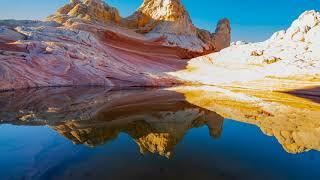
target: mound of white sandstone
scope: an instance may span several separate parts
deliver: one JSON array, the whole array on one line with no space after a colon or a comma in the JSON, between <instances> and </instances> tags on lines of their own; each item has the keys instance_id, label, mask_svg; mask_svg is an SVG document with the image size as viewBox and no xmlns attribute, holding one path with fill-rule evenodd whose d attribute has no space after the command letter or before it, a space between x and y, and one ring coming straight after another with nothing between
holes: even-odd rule
<instances>
[{"instance_id":1,"label":"mound of white sandstone","mask_svg":"<svg viewBox=\"0 0 320 180\"><path fill-rule=\"evenodd\" d=\"M258 80L275 79L282 79L308 81L312 81L314 85L319 84L320 80L320 13L315 11L305 11L298 19L294 21L289 29L277 32L269 39L263 42L255 43L241 43L243 42L234 43L228 48L226 48L219 52L196 58L190 61L187 70L171 73L171 74L189 81L205 84L225 84L227 85Z\"/></svg>"}]
</instances>

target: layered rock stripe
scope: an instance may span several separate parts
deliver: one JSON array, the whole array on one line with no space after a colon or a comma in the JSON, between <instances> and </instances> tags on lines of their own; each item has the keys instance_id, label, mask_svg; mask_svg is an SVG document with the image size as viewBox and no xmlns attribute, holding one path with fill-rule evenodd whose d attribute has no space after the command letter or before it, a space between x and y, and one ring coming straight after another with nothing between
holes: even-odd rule
<instances>
[{"instance_id":1,"label":"layered rock stripe","mask_svg":"<svg viewBox=\"0 0 320 180\"><path fill-rule=\"evenodd\" d=\"M112 86L169 86L183 82L167 73L186 68L186 59L216 51L228 46L230 42L230 27L228 19L220 22L216 31L212 33L196 28L192 23L189 15L179 0L163 0L144 1L140 8L131 16L127 18L120 17L117 9L108 5L100 0L72 0L70 3L59 9L45 21L23 21L5 20L0 21L0 79L0 89L4 90L35 87L52 86L70 86L89 85Z\"/></svg>"}]
</instances>

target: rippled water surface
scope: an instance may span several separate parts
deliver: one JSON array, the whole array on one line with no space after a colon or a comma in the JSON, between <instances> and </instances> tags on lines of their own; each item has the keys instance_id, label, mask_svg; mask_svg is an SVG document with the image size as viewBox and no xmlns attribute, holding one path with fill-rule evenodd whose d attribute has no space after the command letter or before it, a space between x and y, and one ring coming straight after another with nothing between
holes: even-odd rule
<instances>
[{"instance_id":1,"label":"rippled water surface","mask_svg":"<svg viewBox=\"0 0 320 180\"><path fill-rule=\"evenodd\" d=\"M0 179L154 179L280 179L302 179L315 180L320 179L320 154L317 144L319 139L317 125L306 117L301 122L308 121L308 129L291 119L286 120L287 124L274 126L278 116L283 119L282 114L274 114L275 110L268 109L267 102L258 107L250 109L249 107L229 99L228 103L221 95L222 91L216 90L211 90L211 96L205 95L199 91L184 93L174 90L150 89L141 89L114 91L97 88L56 88L0 93ZM310 101L311 110L299 105L300 110L316 116L319 111L316 103ZM286 104L286 111L297 106ZM203 100L195 99L203 96ZM210 105L207 100L214 103ZM282 107L281 102L278 109Z\"/></svg>"}]
</instances>

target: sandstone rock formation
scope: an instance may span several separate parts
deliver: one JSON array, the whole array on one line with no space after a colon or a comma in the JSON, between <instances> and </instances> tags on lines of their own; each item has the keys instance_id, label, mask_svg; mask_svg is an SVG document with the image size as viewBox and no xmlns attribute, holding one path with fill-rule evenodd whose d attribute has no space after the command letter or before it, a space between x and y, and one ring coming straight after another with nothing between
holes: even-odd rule
<instances>
[{"instance_id":1,"label":"sandstone rock formation","mask_svg":"<svg viewBox=\"0 0 320 180\"><path fill-rule=\"evenodd\" d=\"M148 32L153 31L154 33L158 33L179 34L192 35L196 33L196 29L193 25L190 18L189 14L179 0L145 0L139 9L130 17L126 18L128 22L133 24L128 24L134 28L139 29L142 31Z\"/></svg>"},{"instance_id":2,"label":"sandstone rock formation","mask_svg":"<svg viewBox=\"0 0 320 180\"><path fill-rule=\"evenodd\" d=\"M78 21L90 22L109 23L107 22L119 23L121 19L118 10L113 7L112 7L100 0L71 0L70 3L64 6L57 10L57 12L53 15L48 17L49 20L52 20L61 23L71 24Z\"/></svg>"},{"instance_id":3,"label":"sandstone rock formation","mask_svg":"<svg viewBox=\"0 0 320 180\"><path fill-rule=\"evenodd\" d=\"M182 4L180 0L145 0L139 9L131 16L124 20L124 24L130 28L136 29L137 32L146 33L146 36L150 38L166 38L166 46L176 46L185 48L197 52L207 52L218 51L230 45L231 30L229 21L225 18L218 23L215 34L195 27L192 22L189 14Z\"/></svg>"},{"instance_id":4,"label":"sandstone rock formation","mask_svg":"<svg viewBox=\"0 0 320 180\"><path fill-rule=\"evenodd\" d=\"M271 41L279 41L283 40L300 42L315 43L319 43L319 39L320 17L320 12L317 12L313 10L311 11L307 11L302 14L298 19L293 22L290 28L285 31L281 31L277 32L271 37Z\"/></svg>"},{"instance_id":5,"label":"sandstone rock formation","mask_svg":"<svg viewBox=\"0 0 320 180\"><path fill-rule=\"evenodd\" d=\"M279 79L296 80L299 82L292 82L292 84L302 85L304 83L308 86L320 86L320 47L319 43L320 25L320 13L315 11L306 11L295 21L294 21L289 29L285 31L280 31L276 33L269 39L263 42L255 43L243 43L239 42L219 52L206 55L202 57L195 58L188 63L188 69L171 74L189 81L205 84L211 84L229 85L256 88L264 87L264 84L274 81L274 85L278 84L278 87L275 86L271 87L277 89L281 83L277 83ZM259 81L255 85L246 83L246 82Z\"/></svg>"},{"instance_id":6,"label":"sandstone rock formation","mask_svg":"<svg viewBox=\"0 0 320 180\"><path fill-rule=\"evenodd\" d=\"M219 22L215 33L211 33L205 30L199 29L194 26L188 13L180 0L145 0L138 10L132 15L126 18L121 18L118 11L100 0L80 0L78 1L73 1L61 8L53 15L48 17L48 19L69 26L74 26L79 24L77 23L98 23L102 25L113 23L112 24L126 28L132 29L136 32L144 34L149 39L162 39L163 45L173 47L180 47L192 52L203 53L203 54L215 51L218 51L230 45L231 30L229 21L225 18Z\"/></svg>"},{"instance_id":7,"label":"sandstone rock formation","mask_svg":"<svg viewBox=\"0 0 320 180\"><path fill-rule=\"evenodd\" d=\"M12 20L0 21L0 90L47 86L99 85L104 86L168 86L183 82L167 73L185 68L186 61L182 60L216 51L228 46L230 41L230 27L228 19L220 22L215 33L211 33L197 28L193 25L187 12L179 0L160 1L156 0L146 0L134 15L127 18L121 18L117 10L100 0L72 0L70 3L61 8L53 15L48 17L48 21L16 21ZM160 10L157 6L161 5Z\"/></svg>"}]
</instances>

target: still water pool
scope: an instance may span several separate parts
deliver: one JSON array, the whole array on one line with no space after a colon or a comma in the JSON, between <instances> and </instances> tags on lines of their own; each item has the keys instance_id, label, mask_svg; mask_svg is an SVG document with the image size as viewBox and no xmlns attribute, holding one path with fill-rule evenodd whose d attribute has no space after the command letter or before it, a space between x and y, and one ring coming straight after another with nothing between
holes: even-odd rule
<instances>
[{"instance_id":1,"label":"still water pool","mask_svg":"<svg viewBox=\"0 0 320 180\"><path fill-rule=\"evenodd\" d=\"M320 152L312 150L295 153L286 151L276 138L264 135L258 126L226 118L218 113L190 104L183 95L162 90L138 90L110 91L98 89L59 89L32 90L27 92L12 92L1 95L0 156L0 179L105 179L115 180L120 179L197 179L201 180L218 179L234 179L315 180L320 179Z\"/></svg>"}]
</instances>

